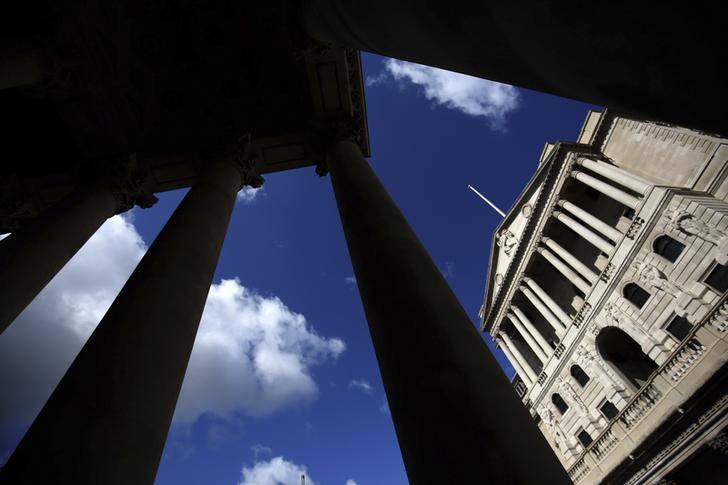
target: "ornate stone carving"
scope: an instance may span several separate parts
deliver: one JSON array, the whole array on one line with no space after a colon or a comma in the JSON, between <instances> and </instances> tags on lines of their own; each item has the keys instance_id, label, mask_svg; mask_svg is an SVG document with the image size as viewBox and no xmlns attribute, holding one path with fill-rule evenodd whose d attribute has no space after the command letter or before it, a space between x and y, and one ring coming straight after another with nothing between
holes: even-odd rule
<instances>
[{"instance_id":1,"label":"ornate stone carving","mask_svg":"<svg viewBox=\"0 0 728 485\"><path fill-rule=\"evenodd\" d=\"M142 208L150 208L159 200L152 192L150 187L152 179L147 166L136 159L136 155L132 154L128 159L117 163L113 165L112 175L110 179L111 189L118 203L118 212L124 212L130 210L135 204Z\"/></svg>"},{"instance_id":2,"label":"ornate stone carving","mask_svg":"<svg viewBox=\"0 0 728 485\"><path fill-rule=\"evenodd\" d=\"M558 386L559 390L566 394L570 399L579 409L584 415L588 414L588 408L578 394L569 380L560 376L557 378Z\"/></svg>"},{"instance_id":3,"label":"ornate stone carving","mask_svg":"<svg viewBox=\"0 0 728 485\"><path fill-rule=\"evenodd\" d=\"M241 174L242 181L242 185L257 188L261 187L264 181L258 170L258 158L252 140L252 134L248 133L239 138L231 150L232 161L236 164Z\"/></svg>"},{"instance_id":4,"label":"ornate stone carving","mask_svg":"<svg viewBox=\"0 0 728 485\"><path fill-rule=\"evenodd\" d=\"M686 234L696 236L702 239L717 245L726 240L726 234L722 231L698 218L693 214L686 211L675 211L668 215L669 221L667 227Z\"/></svg>"},{"instance_id":5,"label":"ornate stone carving","mask_svg":"<svg viewBox=\"0 0 728 485\"><path fill-rule=\"evenodd\" d=\"M600 280L606 283L610 280L614 273L616 269L616 266L612 263L610 261L600 275Z\"/></svg>"},{"instance_id":6,"label":"ornate stone carving","mask_svg":"<svg viewBox=\"0 0 728 485\"><path fill-rule=\"evenodd\" d=\"M659 270L656 266L650 263L637 261L634 265L636 278L645 288L650 289L663 291L676 298L680 297L685 292L679 285L667 279L666 275Z\"/></svg>"},{"instance_id":7,"label":"ornate stone carving","mask_svg":"<svg viewBox=\"0 0 728 485\"><path fill-rule=\"evenodd\" d=\"M641 229L644 224L644 220L639 217L635 217L632 222L628 228L626 232L626 237L630 239L634 239Z\"/></svg>"},{"instance_id":8,"label":"ornate stone carving","mask_svg":"<svg viewBox=\"0 0 728 485\"><path fill-rule=\"evenodd\" d=\"M498 247L501 247L506 255L510 255L513 250L518 244L518 240L512 232L508 230L503 230L498 232L496 236L496 242Z\"/></svg>"}]
</instances>

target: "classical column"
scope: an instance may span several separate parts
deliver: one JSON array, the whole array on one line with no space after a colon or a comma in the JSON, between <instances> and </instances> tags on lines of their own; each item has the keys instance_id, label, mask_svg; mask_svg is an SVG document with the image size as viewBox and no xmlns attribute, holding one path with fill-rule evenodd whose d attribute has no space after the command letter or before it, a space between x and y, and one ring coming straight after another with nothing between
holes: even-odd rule
<instances>
[{"instance_id":1,"label":"classical column","mask_svg":"<svg viewBox=\"0 0 728 485\"><path fill-rule=\"evenodd\" d=\"M108 484L153 483L201 316L238 190L241 186L241 173L238 166L226 160L209 163L153 243L51 396L0 474L0 481L21 484L51 483Z\"/></svg>"},{"instance_id":2,"label":"classical column","mask_svg":"<svg viewBox=\"0 0 728 485\"><path fill-rule=\"evenodd\" d=\"M565 330L565 326L544 304L529 288L521 287L520 290L528 299L553 328L557 335L559 335Z\"/></svg>"},{"instance_id":3,"label":"classical column","mask_svg":"<svg viewBox=\"0 0 728 485\"><path fill-rule=\"evenodd\" d=\"M630 173L620 168L606 162L594 160L589 158L584 157L577 160L578 164L612 181L644 196L649 191L651 184L647 181L636 175Z\"/></svg>"},{"instance_id":4,"label":"classical column","mask_svg":"<svg viewBox=\"0 0 728 485\"><path fill-rule=\"evenodd\" d=\"M538 248L537 250L551 265L585 294L589 292L590 288L590 284L564 263L550 251L545 248Z\"/></svg>"},{"instance_id":5,"label":"classical column","mask_svg":"<svg viewBox=\"0 0 728 485\"><path fill-rule=\"evenodd\" d=\"M28 222L0 242L0 325L1 334L35 297L65 265L108 218L115 214L120 206L109 186L96 185L79 187L76 191L55 206L50 208L40 216Z\"/></svg>"},{"instance_id":6,"label":"classical column","mask_svg":"<svg viewBox=\"0 0 728 485\"><path fill-rule=\"evenodd\" d=\"M528 362L520 351L515 345L508 335L502 332L500 335L502 339L504 344L508 347L511 353L515 360L523 370L531 381L533 383L537 383L537 374Z\"/></svg>"},{"instance_id":7,"label":"classical column","mask_svg":"<svg viewBox=\"0 0 728 485\"><path fill-rule=\"evenodd\" d=\"M511 321L514 327L520 333L524 340L542 364L545 364L548 359L547 355L543 351L530 333L526 329L523 325L513 313L509 313L507 316Z\"/></svg>"},{"instance_id":8,"label":"classical column","mask_svg":"<svg viewBox=\"0 0 728 485\"><path fill-rule=\"evenodd\" d=\"M350 141L339 141L329 148L327 159L342 224L409 480L413 483L475 483L482 481L484 469L493 483L565 483L564 472L477 331L437 268L399 210L361 154L358 146ZM522 467L524 453L533 459L532 467Z\"/></svg>"},{"instance_id":9,"label":"classical column","mask_svg":"<svg viewBox=\"0 0 728 485\"><path fill-rule=\"evenodd\" d=\"M568 201L563 199L558 202L561 207L583 221L589 226L615 242L617 242L622 238L622 233L613 227L594 216L583 209Z\"/></svg>"},{"instance_id":10,"label":"classical column","mask_svg":"<svg viewBox=\"0 0 728 485\"><path fill-rule=\"evenodd\" d=\"M554 211L553 216L582 237L601 251L607 254L611 254L615 246L588 228L562 212Z\"/></svg>"},{"instance_id":11,"label":"classical column","mask_svg":"<svg viewBox=\"0 0 728 485\"><path fill-rule=\"evenodd\" d=\"M724 82L717 67L726 62L720 16L694 15L671 9L660 10L632 2L628 21L623 7L617 3L602 3L597 16L581 8L577 1L560 2L558 6L536 1L520 2L430 2L425 9L419 2L305 0L300 11L304 28L311 37L323 43L347 47L567 97L633 114L640 118L666 121L715 133L728 132L727 104L723 96ZM641 49L634 46L653 46L656 39L660 39L660 49ZM708 73L692 68L699 65L708 68ZM608 69L604 64L606 58L610 60Z\"/></svg>"},{"instance_id":12,"label":"classical column","mask_svg":"<svg viewBox=\"0 0 728 485\"><path fill-rule=\"evenodd\" d=\"M529 388L533 385L535 381L531 379L525 369L522 365L515 357L505 342L501 341L499 347L504 353L511 364L515 369L518 374L524 382Z\"/></svg>"},{"instance_id":13,"label":"classical column","mask_svg":"<svg viewBox=\"0 0 728 485\"><path fill-rule=\"evenodd\" d=\"M571 171L571 176L577 180L591 187L616 201L621 203L630 208L635 209L640 205L640 199L624 191L583 172L577 170Z\"/></svg>"},{"instance_id":14,"label":"classical column","mask_svg":"<svg viewBox=\"0 0 728 485\"><path fill-rule=\"evenodd\" d=\"M564 326L568 326L571 322L571 318L569 316L547 292L531 278L525 277L524 281L529 288L538 296L561 322Z\"/></svg>"},{"instance_id":15,"label":"classical column","mask_svg":"<svg viewBox=\"0 0 728 485\"><path fill-rule=\"evenodd\" d=\"M527 317L519 307L512 306L513 313L511 320L522 335L524 331L530 335L535 341L533 342L537 345L532 345L537 353L540 351L542 360L545 364L553 350L544 337Z\"/></svg>"},{"instance_id":16,"label":"classical column","mask_svg":"<svg viewBox=\"0 0 728 485\"><path fill-rule=\"evenodd\" d=\"M543 244L552 250L591 284L594 284L598 279L598 275L590 269L575 256L553 240L547 237L543 237L542 240Z\"/></svg>"}]
</instances>

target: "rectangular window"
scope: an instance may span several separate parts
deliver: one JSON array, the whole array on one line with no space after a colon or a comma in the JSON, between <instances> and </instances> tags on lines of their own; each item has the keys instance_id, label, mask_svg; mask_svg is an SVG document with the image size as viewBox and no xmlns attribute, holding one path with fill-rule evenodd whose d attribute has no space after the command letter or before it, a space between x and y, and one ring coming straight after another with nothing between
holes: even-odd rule
<instances>
[{"instance_id":1,"label":"rectangular window","mask_svg":"<svg viewBox=\"0 0 728 485\"><path fill-rule=\"evenodd\" d=\"M619 412L615 405L609 400L605 400L599 409L602 414L609 420L613 419Z\"/></svg>"},{"instance_id":2,"label":"rectangular window","mask_svg":"<svg viewBox=\"0 0 728 485\"><path fill-rule=\"evenodd\" d=\"M592 442L592 438L586 431L582 429L578 434L577 437L578 439L584 447L585 448L589 446Z\"/></svg>"},{"instance_id":3,"label":"rectangular window","mask_svg":"<svg viewBox=\"0 0 728 485\"><path fill-rule=\"evenodd\" d=\"M679 341L683 341L691 331L693 326L685 317L675 316L665 328L665 331L672 335L676 339Z\"/></svg>"},{"instance_id":4,"label":"rectangular window","mask_svg":"<svg viewBox=\"0 0 728 485\"><path fill-rule=\"evenodd\" d=\"M718 263L705 280L705 283L721 293L728 291L728 267Z\"/></svg>"}]
</instances>

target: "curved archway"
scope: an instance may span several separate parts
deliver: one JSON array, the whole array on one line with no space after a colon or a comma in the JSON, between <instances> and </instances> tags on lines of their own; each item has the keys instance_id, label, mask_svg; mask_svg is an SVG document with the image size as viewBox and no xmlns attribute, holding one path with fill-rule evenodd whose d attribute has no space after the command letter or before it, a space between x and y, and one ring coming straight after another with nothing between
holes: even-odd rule
<instances>
[{"instance_id":1,"label":"curved archway","mask_svg":"<svg viewBox=\"0 0 728 485\"><path fill-rule=\"evenodd\" d=\"M629 283L623 287L623 296L634 305L638 308L642 308L645 304L651 295L646 291L642 287L635 283Z\"/></svg>"},{"instance_id":2,"label":"curved archway","mask_svg":"<svg viewBox=\"0 0 728 485\"><path fill-rule=\"evenodd\" d=\"M645 384L649 377L659 366L641 350L640 345L625 332L619 328L610 326L602 329L596 338L596 346L601 356L633 390L637 390Z\"/></svg>"},{"instance_id":3,"label":"curved archway","mask_svg":"<svg viewBox=\"0 0 728 485\"><path fill-rule=\"evenodd\" d=\"M561 415L562 415L567 411L569 407L563 399L558 393L554 393L552 396L552 402L556 407Z\"/></svg>"},{"instance_id":4,"label":"curved archway","mask_svg":"<svg viewBox=\"0 0 728 485\"><path fill-rule=\"evenodd\" d=\"M570 370L571 374L579 384L581 387L585 387L590 379L586 372L577 364L573 364Z\"/></svg>"}]
</instances>

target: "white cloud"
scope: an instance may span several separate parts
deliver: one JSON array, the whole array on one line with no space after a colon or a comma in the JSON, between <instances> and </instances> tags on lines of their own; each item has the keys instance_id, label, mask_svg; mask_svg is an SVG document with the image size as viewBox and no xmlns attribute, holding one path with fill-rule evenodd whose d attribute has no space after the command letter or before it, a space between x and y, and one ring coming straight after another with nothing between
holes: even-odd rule
<instances>
[{"instance_id":1,"label":"white cloud","mask_svg":"<svg viewBox=\"0 0 728 485\"><path fill-rule=\"evenodd\" d=\"M366 381L362 380L353 380L349 383L348 387L362 390L364 393L369 394L372 390L373 389L371 385Z\"/></svg>"},{"instance_id":2,"label":"white cloud","mask_svg":"<svg viewBox=\"0 0 728 485\"><path fill-rule=\"evenodd\" d=\"M0 426L28 425L37 413L113 300L145 251L144 243L132 225L123 216L114 216L106 222L0 337L0 388L9 391L0 393Z\"/></svg>"},{"instance_id":3,"label":"white cloud","mask_svg":"<svg viewBox=\"0 0 728 485\"><path fill-rule=\"evenodd\" d=\"M246 204L251 203L258 197L264 193L262 186L258 188L254 188L250 186L244 186L237 194L237 200L241 202Z\"/></svg>"},{"instance_id":4,"label":"white cloud","mask_svg":"<svg viewBox=\"0 0 728 485\"><path fill-rule=\"evenodd\" d=\"M520 95L517 89L513 86L431 67L394 59L386 59L384 63L385 71L375 76L368 76L367 85L372 86L380 84L390 77L399 82L415 84L423 89L425 97L436 104L476 117L484 117L488 122L491 129L499 131L506 131L506 116L520 106Z\"/></svg>"},{"instance_id":5,"label":"white cloud","mask_svg":"<svg viewBox=\"0 0 728 485\"><path fill-rule=\"evenodd\" d=\"M253 452L254 458L257 462L258 461L259 454L260 455L264 454L269 455L271 454L273 450L269 447L259 444L254 444L254 445L250 447L251 451Z\"/></svg>"},{"instance_id":6,"label":"white cloud","mask_svg":"<svg viewBox=\"0 0 728 485\"><path fill-rule=\"evenodd\" d=\"M275 411L294 403L310 401L316 397L318 389L310 373L312 367L327 360L336 358L346 348L342 340L318 336L302 315L290 311L279 298L263 297L246 289L236 280L225 280L212 286L175 417L185 423L206 412L225 417L237 412L249 415L259 415ZM0 337L0 388L7 392L0 392L0 457L5 456L15 447L20 434L29 426L145 252L146 246L128 217L116 216L107 221L77 254Z\"/></svg>"},{"instance_id":7,"label":"white cloud","mask_svg":"<svg viewBox=\"0 0 728 485\"><path fill-rule=\"evenodd\" d=\"M315 485L315 483L308 475L306 465L299 465L286 460L281 456L277 456L268 461L264 461L256 462L252 468L243 467L241 480L237 485L300 485L301 481L301 475L305 476L305 481L306 485Z\"/></svg>"},{"instance_id":8,"label":"white cloud","mask_svg":"<svg viewBox=\"0 0 728 485\"><path fill-rule=\"evenodd\" d=\"M348 479L345 484L346 485L359 485L352 479Z\"/></svg>"},{"instance_id":9,"label":"white cloud","mask_svg":"<svg viewBox=\"0 0 728 485\"><path fill-rule=\"evenodd\" d=\"M329 359L336 359L345 349L345 343L339 339L321 337L308 325L304 316L291 311L276 297L264 297L243 287L238 280L222 280L221 284L214 284L210 291L174 418L179 422L192 422L204 413L208 412L222 417L229 417L236 413L258 416L274 412L295 403L311 401L317 396L318 389L310 373L310 368Z\"/></svg>"},{"instance_id":10,"label":"white cloud","mask_svg":"<svg viewBox=\"0 0 728 485\"><path fill-rule=\"evenodd\" d=\"M355 276L351 275L353 276L349 276L345 277L345 283L351 285L356 285L357 281Z\"/></svg>"},{"instance_id":11,"label":"white cloud","mask_svg":"<svg viewBox=\"0 0 728 485\"><path fill-rule=\"evenodd\" d=\"M385 415L390 416L391 416L391 412L386 399L380 404L379 408L380 412Z\"/></svg>"}]
</instances>

